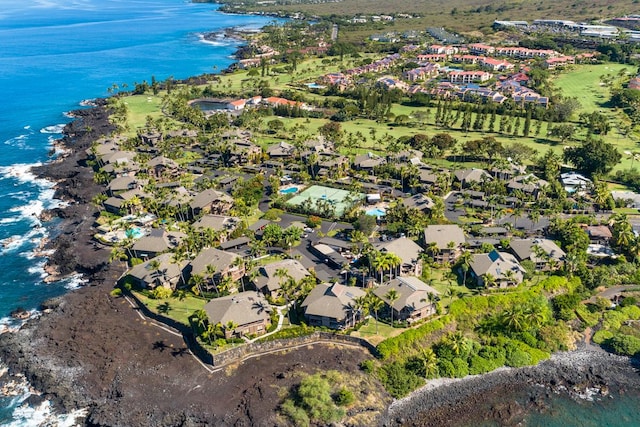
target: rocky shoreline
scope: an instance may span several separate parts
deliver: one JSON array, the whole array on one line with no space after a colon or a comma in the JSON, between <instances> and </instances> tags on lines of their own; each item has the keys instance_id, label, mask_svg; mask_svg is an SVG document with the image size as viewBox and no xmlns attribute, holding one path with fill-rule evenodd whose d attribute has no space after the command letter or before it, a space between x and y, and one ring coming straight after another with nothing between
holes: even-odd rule
<instances>
[{"instance_id":1,"label":"rocky shoreline","mask_svg":"<svg viewBox=\"0 0 640 427\"><path fill-rule=\"evenodd\" d=\"M404 399L394 401L379 424L386 427L395 426L456 426L477 425L481 423L496 423L503 426L520 426L531 413L544 412L548 409L547 404L552 395L561 393L579 399L625 393L631 391L640 392L640 377L638 373L639 361L591 349L582 349L569 352L556 353L550 359L532 367L516 368L502 368L484 375L472 376L461 379L442 379L434 380Z\"/></svg>"},{"instance_id":2,"label":"rocky shoreline","mask_svg":"<svg viewBox=\"0 0 640 427\"><path fill-rule=\"evenodd\" d=\"M94 183L92 171L86 163L86 151L95 139L112 131L105 102L97 99L95 107L74 112L75 120L65 127L65 137L58 143L63 149L57 159L34 170L37 177L56 181L55 197L67 201L68 205L46 213L50 217L61 218L44 250L52 252L46 268L61 278L80 272L88 281L88 285L42 304L43 315L29 319L19 330L0 334L0 360L9 368L0 377L0 387L25 379L37 391L25 403L35 407L47 399L60 414L83 410L85 426L204 426L209 425L262 426L275 425L277 409L282 400L283 392L298 384L301 374L337 369L355 375L359 373L359 363L370 356L365 350L328 345L311 345L292 351L261 356L214 373L191 355L181 336L144 318L125 299L111 296L110 292L122 272L120 263L108 264L109 248L94 244L92 228L97 212L90 200L103 189Z\"/></svg>"}]
</instances>

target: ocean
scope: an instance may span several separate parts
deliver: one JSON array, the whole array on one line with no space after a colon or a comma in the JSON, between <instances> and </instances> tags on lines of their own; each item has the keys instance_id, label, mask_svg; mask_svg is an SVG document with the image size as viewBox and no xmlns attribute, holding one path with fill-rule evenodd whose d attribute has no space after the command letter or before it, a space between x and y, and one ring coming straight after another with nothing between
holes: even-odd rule
<instances>
[{"instance_id":1,"label":"ocean","mask_svg":"<svg viewBox=\"0 0 640 427\"><path fill-rule=\"evenodd\" d=\"M223 69L230 64L238 42L232 40L204 41L201 36L206 32L215 32L227 27L258 28L270 22L272 18L221 14L213 4L194 4L180 0L2 0L0 11L0 195L0 328L17 326L9 317L10 312L19 307L35 312L41 302L82 285L80 277L49 284L44 282L43 258L35 256L34 252L53 224L40 224L38 214L61 203L53 199L52 183L36 179L29 171L32 166L48 161L53 140L61 136L62 126L70 120L64 113L79 108L81 100L109 96L108 87L125 83L131 87L136 82L167 79L170 75L177 79ZM640 418L636 397L624 396L590 401L576 401L559 397L545 414L529 414L527 426L637 426ZM8 396L0 396L0 426L74 426L74 414L54 414L46 402L35 409L21 405L29 393L28 384L19 382Z\"/></svg>"},{"instance_id":2,"label":"ocean","mask_svg":"<svg viewBox=\"0 0 640 427\"><path fill-rule=\"evenodd\" d=\"M181 0L2 0L0 10L0 177L0 303L0 329L16 326L9 315L12 310L22 308L36 313L39 304L51 297L60 295L83 284L81 278L77 277L54 283L44 283L44 259L36 256L34 252L53 224L41 224L38 218L43 209L52 208L61 203L53 199L52 183L36 179L30 172L31 167L48 161L53 140L61 136L62 126L71 120L64 113L81 107L82 100L107 96L112 85L133 87L135 82L151 81L152 76L161 81L171 76L177 79L221 70L229 65L239 42L221 37L213 41L203 39L201 35L231 27L257 29L271 22L273 18L224 14L217 11L219 5L191 3ZM49 411L46 405L36 410L18 408L26 395L18 390L15 396L0 398L0 425L38 425ZM59 418L59 425L73 422Z\"/></svg>"}]
</instances>

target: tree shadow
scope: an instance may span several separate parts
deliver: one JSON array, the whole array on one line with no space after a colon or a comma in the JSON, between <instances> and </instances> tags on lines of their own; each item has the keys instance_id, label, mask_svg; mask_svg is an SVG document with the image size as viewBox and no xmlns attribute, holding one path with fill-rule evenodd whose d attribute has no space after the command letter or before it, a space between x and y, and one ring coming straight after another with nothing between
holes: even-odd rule
<instances>
[{"instance_id":1,"label":"tree shadow","mask_svg":"<svg viewBox=\"0 0 640 427\"><path fill-rule=\"evenodd\" d=\"M169 312L172 308L169 302L164 302L158 306L158 312L162 314L168 314Z\"/></svg>"},{"instance_id":2,"label":"tree shadow","mask_svg":"<svg viewBox=\"0 0 640 427\"><path fill-rule=\"evenodd\" d=\"M188 353L188 349L187 347L183 347L178 349L174 349L171 351L171 355L174 357L179 357L183 356Z\"/></svg>"},{"instance_id":3,"label":"tree shadow","mask_svg":"<svg viewBox=\"0 0 640 427\"><path fill-rule=\"evenodd\" d=\"M155 350L159 350L160 352L164 352L168 347L163 340L160 340L153 343L153 349Z\"/></svg>"}]
</instances>

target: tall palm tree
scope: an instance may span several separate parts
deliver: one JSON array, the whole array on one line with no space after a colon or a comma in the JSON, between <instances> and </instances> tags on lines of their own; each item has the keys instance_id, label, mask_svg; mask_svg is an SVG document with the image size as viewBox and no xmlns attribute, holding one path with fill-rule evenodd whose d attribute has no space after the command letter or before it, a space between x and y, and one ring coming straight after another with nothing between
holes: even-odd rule
<instances>
[{"instance_id":1,"label":"tall palm tree","mask_svg":"<svg viewBox=\"0 0 640 427\"><path fill-rule=\"evenodd\" d=\"M203 276L196 274L194 274L190 277L189 282L192 286L192 291L196 296L201 295L203 294L202 287L203 283L204 285L205 280Z\"/></svg>"},{"instance_id":2,"label":"tall palm tree","mask_svg":"<svg viewBox=\"0 0 640 427\"><path fill-rule=\"evenodd\" d=\"M385 304L384 301L371 292L367 294L369 299L369 304L368 302L369 309L373 311L375 316L376 322L376 334L378 334L378 311L383 308L384 304Z\"/></svg>"},{"instance_id":3,"label":"tall palm tree","mask_svg":"<svg viewBox=\"0 0 640 427\"><path fill-rule=\"evenodd\" d=\"M431 378L437 375L438 372L437 357L434 351L430 347L422 349L420 357L425 374L425 378Z\"/></svg>"},{"instance_id":4,"label":"tall palm tree","mask_svg":"<svg viewBox=\"0 0 640 427\"><path fill-rule=\"evenodd\" d=\"M394 302L398 300L400 296L396 290L394 289L390 289L384 296L389 302L390 309L391 313L391 325L393 325L393 316L394 308L393 306Z\"/></svg>"},{"instance_id":5,"label":"tall palm tree","mask_svg":"<svg viewBox=\"0 0 640 427\"><path fill-rule=\"evenodd\" d=\"M461 254L458 260L459 265L461 270L463 274L463 286L466 286L466 282L467 274L470 268L470 266L472 255L470 251L464 250Z\"/></svg>"},{"instance_id":6,"label":"tall palm tree","mask_svg":"<svg viewBox=\"0 0 640 427\"><path fill-rule=\"evenodd\" d=\"M121 261L123 264L124 269L126 270L127 265L126 260L127 260L127 256L124 250L121 246L115 246L111 251L109 259L110 264L111 263L115 261Z\"/></svg>"}]
</instances>

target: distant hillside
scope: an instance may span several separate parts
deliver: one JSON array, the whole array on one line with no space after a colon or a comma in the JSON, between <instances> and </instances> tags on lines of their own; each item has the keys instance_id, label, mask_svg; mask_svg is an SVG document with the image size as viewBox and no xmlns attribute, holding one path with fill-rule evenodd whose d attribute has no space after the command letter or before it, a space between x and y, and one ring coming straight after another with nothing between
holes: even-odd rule
<instances>
[{"instance_id":1,"label":"distant hillside","mask_svg":"<svg viewBox=\"0 0 640 427\"><path fill-rule=\"evenodd\" d=\"M579 21L602 20L618 16L640 12L640 0L541 0L499 1L477 0L299 0L218 0L218 2L255 11L296 13L301 12L307 15L329 16L333 15L351 17L361 15L406 13L420 16L419 18L398 20L394 25L398 29L422 29L426 26L443 26L460 31L471 31L489 27L495 19L506 20L562 19Z\"/></svg>"}]
</instances>

